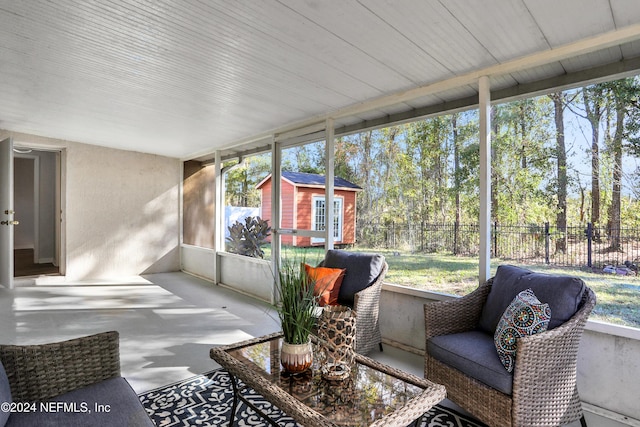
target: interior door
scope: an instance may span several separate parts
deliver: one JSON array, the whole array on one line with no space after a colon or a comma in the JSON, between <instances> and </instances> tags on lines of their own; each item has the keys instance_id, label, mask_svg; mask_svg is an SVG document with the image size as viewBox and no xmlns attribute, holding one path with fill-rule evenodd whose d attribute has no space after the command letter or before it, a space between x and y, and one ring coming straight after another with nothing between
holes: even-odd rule
<instances>
[{"instance_id":1,"label":"interior door","mask_svg":"<svg viewBox=\"0 0 640 427\"><path fill-rule=\"evenodd\" d=\"M14 176L13 149L13 142L11 137L0 142L0 284L7 288L13 288L14 265L13 236L14 219L13 221L14 198L13 194L14 188L13 180Z\"/></svg>"}]
</instances>

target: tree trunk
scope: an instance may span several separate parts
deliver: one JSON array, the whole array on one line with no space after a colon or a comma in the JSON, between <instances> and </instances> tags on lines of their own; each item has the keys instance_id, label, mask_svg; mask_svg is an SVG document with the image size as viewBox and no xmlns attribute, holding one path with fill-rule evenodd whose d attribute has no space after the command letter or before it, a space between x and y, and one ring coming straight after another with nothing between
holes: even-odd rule
<instances>
[{"instance_id":1,"label":"tree trunk","mask_svg":"<svg viewBox=\"0 0 640 427\"><path fill-rule=\"evenodd\" d=\"M249 182L248 184L248 172L246 167L242 173L242 183L240 207L241 206L245 207L249 205L248 204Z\"/></svg>"},{"instance_id":2,"label":"tree trunk","mask_svg":"<svg viewBox=\"0 0 640 427\"><path fill-rule=\"evenodd\" d=\"M592 133L591 150L591 222L594 226L596 230L596 239L598 239L599 232L600 210L600 171L599 148L599 128L602 112L600 101L602 96L602 90L595 91L592 99L588 89L584 88L582 91L587 118L591 126Z\"/></svg>"},{"instance_id":3,"label":"tree trunk","mask_svg":"<svg viewBox=\"0 0 640 427\"><path fill-rule=\"evenodd\" d=\"M497 221L498 203L497 191L498 189L498 171L496 170L497 156L497 150L496 150L499 126L497 120L497 106L493 106L490 111L491 117L492 133L491 156L491 162L492 166L491 171L491 216L492 222Z\"/></svg>"},{"instance_id":4,"label":"tree trunk","mask_svg":"<svg viewBox=\"0 0 640 427\"><path fill-rule=\"evenodd\" d=\"M558 199L556 225L560 236L556 241L556 252L566 252L566 247L567 199L567 186L568 182L567 173L567 161L564 130L564 97L561 91L550 95L554 103L554 113L556 132L557 179L557 195Z\"/></svg>"},{"instance_id":5,"label":"tree trunk","mask_svg":"<svg viewBox=\"0 0 640 427\"><path fill-rule=\"evenodd\" d=\"M608 227L610 250L621 250L621 239L620 235L621 219L621 190L622 168L622 140L624 132L625 108L624 101L617 95L615 99L616 105L616 128L614 138L612 142L613 166L612 199L609 211L609 218Z\"/></svg>"},{"instance_id":6,"label":"tree trunk","mask_svg":"<svg viewBox=\"0 0 640 427\"><path fill-rule=\"evenodd\" d=\"M522 144L521 159L521 168L526 170L527 166L527 142L526 138L527 132L527 119L525 113L525 104L521 103L519 106L519 123L520 127ZM517 131L516 134L517 137Z\"/></svg>"},{"instance_id":7,"label":"tree trunk","mask_svg":"<svg viewBox=\"0 0 640 427\"><path fill-rule=\"evenodd\" d=\"M527 157L528 149L527 132L528 134L527 126L526 105L527 107L526 101L519 103L519 128L521 133L520 135L522 143L521 160L521 167L523 170L528 168L528 161ZM521 224L525 224L527 220L526 216L527 216L526 208L518 209L518 218ZM519 197L520 199L520 206L524 207L528 206L528 192L521 192ZM518 127L516 127L516 139L517 137L517 131Z\"/></svg>"},{"instance_id":8,"label":"tree trunk","mask_svg":"<svg viewBox=\"0 0 640 427\"><path fill-rule=\"evenodd\" d=\"M371 173L373 161L372 156L372 131L368 131L364 136L365 140L364 147L365 154L364 159L364 171L366 179L366 184L369 189L370 195L367 196L367 207L370 215L373 213L373 200L371 196L373 193L371 190L371 186L372 178Z\"/></svg>"},{"instance_id":9,"label":"tree trunk","mask_svg":"<svg viewBox=\"0 0 640 427\"><path fill-rule=\"evenodd\" d=\"M576 175L576 181L578 184L580 192L580 199L579 216L579 220L580 224L584 224L585 220L585 206L586 196L585 191L586 191L585 187L580 180L580 175L578 171L575 171Z\"/></svg>"},{"instance_id":10,"label":"tree trunk","mask_svg":"<svg viewBox=\"0 0 640 427\"><path fill-rule=\"evenodd\" d=\"M455 204L454 245L454 255L458 255L458 249L460 242L461 207L460 194L460 165L459 142L459 138L457 124L458 113L453 113L452 118L453 146L454 160L454 177L455 199Z\"/></svg>"}]
</instances>

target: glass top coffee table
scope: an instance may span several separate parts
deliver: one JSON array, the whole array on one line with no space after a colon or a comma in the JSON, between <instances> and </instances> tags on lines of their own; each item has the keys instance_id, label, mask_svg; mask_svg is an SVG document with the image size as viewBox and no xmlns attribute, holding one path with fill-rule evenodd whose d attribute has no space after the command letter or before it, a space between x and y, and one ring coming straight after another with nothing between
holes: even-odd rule
<instances>
[{"instance_id":1,"label":"glass top coffee table","mask_svg":"<svg viewBox=\"0 0 640 427\"><path fill-rule=\"evenodd\" d=\"M283 372L279 358L282 335L278 333L235 344L211 349L210 356L230 373L234 392L234 399L230 420L230 426L234 422L238 399L242 400L263 416L271 425L278 425L242 395L242 384L252 388L270 402L305 427L351 426L404 427L416 420L434 405L444 399L446 394L444 386L382 364L367 357L357 354L349 377L343 380L329 381L322 378L316 356L312 368L303 374L289 375ZM319 349L321 345L316 338L312 337L315 349Z\"/></svg>"}]
</instances>

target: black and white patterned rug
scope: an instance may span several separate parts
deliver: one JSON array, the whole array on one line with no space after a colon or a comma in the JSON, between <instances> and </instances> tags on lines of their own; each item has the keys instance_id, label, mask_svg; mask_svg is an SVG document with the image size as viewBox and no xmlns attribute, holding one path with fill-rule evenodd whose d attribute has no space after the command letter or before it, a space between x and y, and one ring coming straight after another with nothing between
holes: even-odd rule
<instances>
[{"instance_id":1,"label":"black and white patterned rug","mask_svg":"<svg viewBox=\"0 0 640 427\"><path fill-rule=\"evenodd\" d=\"M221 368L186 380L165 386L139 395L141 401L147 412L158 427L209 426L215 427L227 426L233 398L229 374ZM454 411L436 404L429 412L424 414L416 425L420 427L485 427L482 423L469 419ZM250 388L245 396L280 425L286 427L300 427L297 423ZM263 419L244 403L240 401L236 414L236 426L269 426Z\"/></svg>"}]
</instances>

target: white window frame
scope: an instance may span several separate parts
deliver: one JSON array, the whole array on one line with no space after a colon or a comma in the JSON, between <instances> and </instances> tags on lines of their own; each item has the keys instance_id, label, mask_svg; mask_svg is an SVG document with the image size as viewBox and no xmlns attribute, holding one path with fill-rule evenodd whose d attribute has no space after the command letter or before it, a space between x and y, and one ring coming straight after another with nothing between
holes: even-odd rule
<instances>
[{"instance_id":1,"label":"white window frame","mask_svg":"<svg viewBox=\"0 0 640 427\"><path fill-rule=\"evenodd\" d=\"M344 205L344 197L340 196L334 196L333 202L334 204L334 223L336 226L334 229L334 242L338 242L342 241L343 233L343 225L344 217L343 219ZM312 198L312 207L311 218L312 220L311 229L315 231L324 231L324 229L320 230L318 228L319 224L317 222L317 212L318 202L321 202L324 208L326 202L324 195L314 195ZM323 243L326 239L317 237L311 237L311 244ZM327 216L325 212L325 228L326 226L326 220Z\"/></svg>"}]
</instances>

